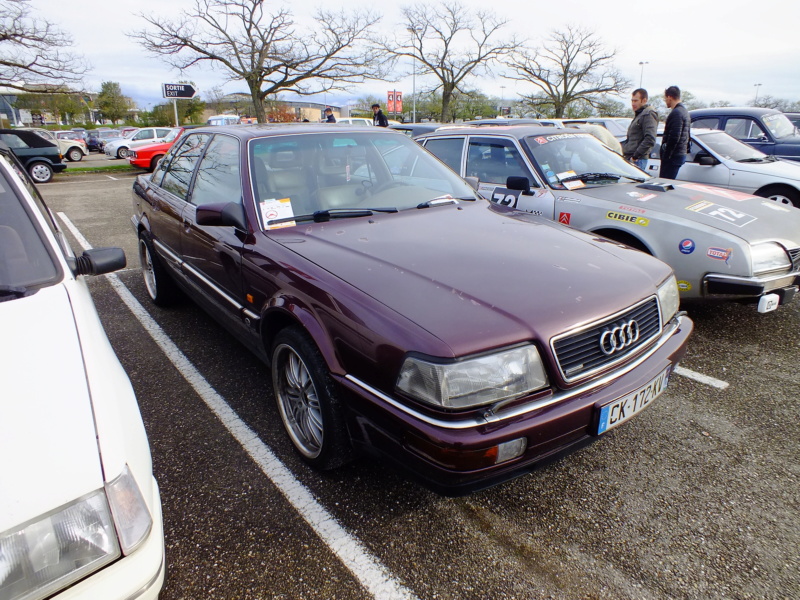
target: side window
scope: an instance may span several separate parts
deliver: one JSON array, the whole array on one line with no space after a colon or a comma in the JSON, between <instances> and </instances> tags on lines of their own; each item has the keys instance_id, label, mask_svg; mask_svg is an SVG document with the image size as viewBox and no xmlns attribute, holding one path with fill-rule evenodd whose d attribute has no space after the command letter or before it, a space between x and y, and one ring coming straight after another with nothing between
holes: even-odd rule
<instances>
[{"instance_id":1,"label":"side window","mask_svg":"<svg viewBox=\"0 0 800 600\"><path fill-rule=\"evenodd\" d=\"M161 184L161 188L182 199L186 199L194 168L202 153L204 147L210 136L206 134L197 134L188 136L173 157L166 168Z\"/></svg>"},{"instance_id":2,"label":"side window","mask_svg":"<svg viewBox=\"0 0 800 600\"><path fill-rule=\"evenodd\" d=\"M4 142L11 148L28 148L29 146L22 139L17 136L13 134L0 134L0 141Z\"/></svg>"},{"instance_id":3,"label":"side window","mask_svg":"<svg viewBox=\"0 0 800 600\"><path fill-rule=\"evenodd\" d=\"M160 129L156 129L156 132L155 137L161 138L165 137L169 134L170 130L169 128L158 128Z\"/></svg>"},{"instance_id":4,"label":"side window","mask_svg":"<svg viewBox=\"0 0 800 600\"><path fill-rule=\"evenodd\" d=\"M200 163L191 196L190 201L197 206L214 203L242 202L242 190L241 185L239 144L237 139L228 136L216 135L209 145Z\"/></svg>"},{"instance_id":5,"label":"side window","mask_svg":"<svg viewBox=\"0 0 800 600\"><path fill-rule=\"evenodd\" d=\"M691 127L696 128L719 129L719 119L715 117L713 118L705 118L696 120L692 122Z\"/></svg>"},{"instance_id":6,"label":"side window","mask_svg":"<svg viewBox=\"0 0 800 600\"><path fill-rule=\"evenodd\" d=\"M726 123L725 128L725 132L737 139L751 139L766 138L766 134L761 126L755 120L747 118L730 118Z\"/></svg>"},{"instance_id":7,"label":"side window","mask_svg":"<svg viewBox=\"0 0 800 600\"><path fill-rule=\"evenodd\" d=\"M464 142L464 138L438 138L427 140L424 147L457 173L461 175L461 164Z\"/></svg>"},{"instance_id":8,"label":"side window","mask_svg":"<svg viewBox=\"0 0 800 600\"><path fill-rule=\"evenodd\" d=\"M504 185L509 176L525 176L533 185L535 180L521 158L520 154L512 140L503 139L471 138L469 144L467 160L466 176L478 177L481 182L488 182Z\"/></svg>"}]
</instances>

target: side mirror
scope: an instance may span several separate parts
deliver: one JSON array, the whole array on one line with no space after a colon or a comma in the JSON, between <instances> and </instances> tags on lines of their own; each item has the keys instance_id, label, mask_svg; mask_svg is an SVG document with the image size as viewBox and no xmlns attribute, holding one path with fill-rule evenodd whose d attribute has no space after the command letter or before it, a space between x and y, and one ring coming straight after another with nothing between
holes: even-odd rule
<instances>
[{"instance_id":1,"label":"side mirror","mask_svg":"<svg viewBox=\"0 0 800 600\"><path fill-rule=\"evenodd\" d=\"M512 190L518 190L525 194L530 194L530 182L527 177L521 176L508 176L506 183L506 188Z\"/></svg>"},{"instance_id":2,"label":"side mirror","mask_svg":"<svg viewBox=\"0 0 800 600\"><path fill-rule=\"evenodd\" d=\"M243 205L235 202L229 202L227 203L216 203L198 206L196 210L196 221L198 225L211 226L232 226L246 232L246 219Z\"/></svg>"},{"instance_id":3,"label":"side mirror","mask_svg":"<svg viewBox=\"0 0 800 600\"><path fill-rule=\"evenodd\" d=\"M85 250L81 256L68 259L68 263L72 271L76 275L100 275L116 271L125 268L126 264L126 257L123 249L118 247L108 247L106 248L94 248Z\"/></svg>"},{"instance_id":4,"label":"side mirror","mask_svg":"<svg viewBox=\"0 0 800 600\"><path fill-rule=\"evenodd\" d=\"M465 181L476 191L478 191L479 187L479 177L469 176L464 178Z\"/></svg>"},{"instance_id":5,"label":"side mirror","mask_svg":"<svg viewBox=\"0 0 800 600\"><path fill-rule=\"evenodd\" d=\"M719 160L708 154L702 154L698 153L695 158L695 160L699 165L704 166L713 166L721 163Z\"/></svg>"}]
</instances>

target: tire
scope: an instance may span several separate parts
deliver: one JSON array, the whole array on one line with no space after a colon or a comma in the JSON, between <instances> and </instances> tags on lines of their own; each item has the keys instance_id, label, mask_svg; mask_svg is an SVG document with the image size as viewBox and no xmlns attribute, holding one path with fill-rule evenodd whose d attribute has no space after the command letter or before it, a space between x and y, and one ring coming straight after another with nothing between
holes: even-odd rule
<instances>
[{"instance_id":1,"label":"tire","mask_svg":"<svg viewBox=\"0 0 800 600\"><path fill-rule=\"evenodd\" d=\"M175 303L181 293L154 251L151 236L143 230L139 235L139 257L145 286L149 297L154 304L160 306L168 306Z\"/></svg>"},{"instance_id":2,"label":"tire","mask_svg":"<svg viewBox=\"0 0 800 600\"><path fill-rule=\"evenodd\" d=\"M271 366L273 387L279 413L285 429L296 450L304 461L313 467L323 470L334 469L352 460L353 453L346 427L343 419L339 397L325 362L316 346L308 335L299 328L290 327L281 331L276 337L273 345Z\"/></svg>"},{"instance_id":3,"label":"tire","mask_svg":"<svg viewBox=\"0 0 800 600\"><path fill-rule=\"evenodd\" d=\"M148 170L150 172L154 172L158 164L158 163L164 155L162 154L163 155L158 155L154 156L151 160L150 166Z\"/></svg>"},{"instance_id":4,"label":"tire","mask_svg":"<svg viewBox=\"0 0 800 600\"><path fill-rule=\"evenodd\" d=\"M118 149L116 154L117 158L124 159L128 157L129 153L129 149L123 146Z\"/></svg>"},{"instance_id":5,"label":"tire","mask_svg":"<svg viewBox=\"0 0 800 600\"><path fill-rule=\"evenodd\" d=\"M770 199L784 205L794 206L800 208L800 192L797 190L789 187L781 186L770 186L755 192L755 195Z\"/></svg>"},{"instance_id":6,"label":"tire","mask_svg":"<svg viewBox=\"0 0 800 600\"><path fill-rule=\"evenodd\" d=\"M83 156L83 152L78 148L71 148L67 153L66 157L68 161L74 162L78 162L82 160Z\"/></svg>"},{"instance_id":7,"label":"tire","mask_svg":"<svg viewBox=\"0 0 800 600\"><path fill-rule=\"evenodd\" d=\"M28 172L35 183L46 183L51 181L53 177L53 170L51 166L44 162L37 161L28 166Z\"/></svg>"}]
</instances>

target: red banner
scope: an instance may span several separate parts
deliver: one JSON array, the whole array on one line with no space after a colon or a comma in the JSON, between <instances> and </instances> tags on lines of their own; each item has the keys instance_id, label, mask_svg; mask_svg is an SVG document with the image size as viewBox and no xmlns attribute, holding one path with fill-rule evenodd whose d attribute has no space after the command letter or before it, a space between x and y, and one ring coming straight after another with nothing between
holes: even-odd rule
<instances>
[{"instance_id":1,"label":"red banner","mask_svg":"<svg viewBox=\"0 0 800 600\"><path fill-rule=\"evenodd\" d=\"M389 91L391 92L387 92L387 112L391 113L394 112L395 101L394 100L394 91Z\"/></svg>"},{"instance_id":2,"label":"red banner","mask_svg":"<svg viewBox=\"0 0 800 600\"><path fill-rule=\"evenodd\" d=\"M403 113L403 103L402 92L398 91L395 91L395 113Z\"/></svg>"}]
</instances>

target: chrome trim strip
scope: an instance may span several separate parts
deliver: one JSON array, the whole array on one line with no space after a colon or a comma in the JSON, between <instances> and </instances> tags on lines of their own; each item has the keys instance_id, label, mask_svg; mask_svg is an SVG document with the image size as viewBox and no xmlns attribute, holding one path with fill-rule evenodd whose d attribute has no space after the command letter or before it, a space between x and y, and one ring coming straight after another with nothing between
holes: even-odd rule
<instances>
[{"instance_id":1,"label":"chrome trim strip","mask_svg":"<svg viewBox=\"0 0 800 600\"><path fill-rule=\"evenodd\" d=\"M757 276L751 277L736 276L723 274L711 273L706 274L703 279L704 283L710 281L733 283L756 284L762 284L764 285L785 279L792 279L800 275L800 270L792 270L792 271L760 277Z\"/></svg>"},{"instance_id":2,"label":"chrome trim strip","mask_svg":"<svg viewBox=\"0 0 800 600\"><path fill-rule=\"evenodd\" d=\"M537 410L556 404L585 393L593 388L604 385L626 374L641 364L663 346L680 326L684 318L683 315L677 315L662 330L662 336L655 345L642 355L623 369L609 374L599 379L574 389L557 394L541 400L515 407L501 414L492 413L490 407L483 415L483 419L472 419L457 421L446 421L428 416L394 399L364 382L349 374L345 376L347 380L401 411L427 424L445 429L463 430L518 417Z\"/></svg>"},{"instance_id":3,"label":"chrome trim strip","mask_svg":"<svg viewBox=\"0 0 800 600\"><path fill-rule=\"evenodd\" d=\"M238 302L200 272L188 264L158 241L154 240L159 249L178 265L182 269L189 272L200 280L236 309L242 311L245 316L253 320L261 320L259 315Z\"/></svg>"}]
</instances>

